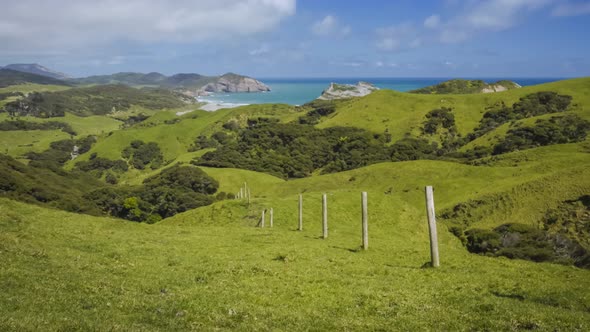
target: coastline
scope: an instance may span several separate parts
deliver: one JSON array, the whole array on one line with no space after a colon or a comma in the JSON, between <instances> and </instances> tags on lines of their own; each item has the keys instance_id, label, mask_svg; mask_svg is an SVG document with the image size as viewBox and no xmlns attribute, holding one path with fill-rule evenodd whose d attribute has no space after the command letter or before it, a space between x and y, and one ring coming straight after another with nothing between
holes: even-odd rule
<instances>
[{"instance_id":1,"label":"coastline","mask_svg":"<svg viewBox=\"0 0 590 332\"><path fill-rule=\"evenodd\" d=\"M198 108L205 111L207 111L212 112L221 109L233 108L250 105L251 104L245 103L232 103L220 101L215 101L204 99L200 97L196 97L196 99L199 103L203 103L205 104Z\"/></svg>"},{"instance_id":2,"label":"coastline","mask_svg":"<svg viewBox=\"0 0 590 332\"><path fill-rule=\"evenodd\" d=\"M356 84L360 81L369 82L382 90L386 89L404 92L438 84L449 79L441 77L429 78L371 78L354 77L350 78L302 78L262 79L272 90L268 92L238 93L219 93L204 95L196 97L197 101L204 104L200 109L207 111L215 111L221 109L238 107L247 105L272 103L294 105L302 105L318 98L331 83L344 84ZM521 86L526 86L546 83L559 80L556 78L500 78L517 82ZM500 79L482 77L477 78L491 83Z\"/></svg>"}]
</instances>

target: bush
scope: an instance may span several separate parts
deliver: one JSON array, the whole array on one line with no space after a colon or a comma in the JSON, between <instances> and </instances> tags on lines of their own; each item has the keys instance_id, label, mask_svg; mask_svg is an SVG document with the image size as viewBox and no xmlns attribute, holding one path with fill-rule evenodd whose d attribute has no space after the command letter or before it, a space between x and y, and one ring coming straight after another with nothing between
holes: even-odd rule
<instances>
[{"instance_id":1,"label":"bush","mask_svg":"<svg viewBox=\"0 0 590 332\"><path fill-rule=\"evenodd\" d=\"M561 144L581 141L585 139L590 128L590 122L582 119L578 116L574 114L552 117L548 120L543 119L537 120L534 126L517 128L509 130L503 141L494 146L493 155L519 150L554 144Z\"/></svg>"},{"instance_id":2,"label":"bush","mask_svg":"<svg viewBox=\"0 0 590 332\"><path fill-rule=\"evenodd\" d=\"M77 134L68 123L54 121L42 122L39 123L37 122L26 121L18 119L13 121L7 120L0 122L0 131L7 131L30 130L61 130L65 132L75 136Z\"/></svg>"},{"instance_id":3,"label":"bush","mask_svg":"<svg viewBox=\"0 0 590 332\"><path fill-rule=\"evenodd\" d=\"M298 178L308 176L318 169L322 169L322 173L336 172L365 166L372 163L389 160L390 152L381 136L376 137L370 132L355 128L337 127L325 129L319 129L294 123L288 124L277 123L274 119L257 118L248 120L249 127L239 130L235 139L227 139L227 135L213 135L217 140L224 143L214 151L204 154L200 159L191 161L193 164L212 167L233 167L263 172L284 178Z\"/></svg>"},{"instance_id":4,"label":"bush","mask_svg":"<svg viewBox=\"0 0 590 332\"><path fill-rule=\"evenodd\" d=\"M518 223L511 223L502 225L492 230L476 229L472 229L466 232L467 238L466 247L470 252L495 256L502 256L514 259L523 259L538 262L551 262L564 264L574 264L579 267L590 268L590 253L574 239L570 238L569 234L563 233L551 233L545 230L536 228L532 226Z\"/></svg>"},{"instance_id":5,"label":"bush","mask_svg":"<svg viewBox=\"0 0 590 332\"><path fill-rule=\"evenodd\" d=\"M497 232L489 230L481 229L471 229L466 232L467 244L467 248L470 252L477 253L495 253L499 249L501 245L500 236Z\"/></svg>"},{"instance_id":6,"label":"bush","mask_svg":"<svg viewBox=\"0 0 590 332\"><path fill-rule=\"evenodd\" d=\"M426 120L423 125L423 132L431 135L435 134L440 128L444 128L452 132L456 132L455 121L454 115L451 109L443 107L439 109L435 109L426 114Z\"/></svg>"},{"instance_id":7,"label":"bush","mask_svg":"<svg viewBox=\"0 0 590 332\"><path fill-rule=\"evenodd\" d=\"M96 157L87 161L81 161L76 163L75 166L78 169L85 172L97 171L101 171L112 170L118 172L124 172L128 170L127 164L122 160L111 160L104 158L100 157Z\"/></svg>"},{"instance_id":8,"label":"bush","mask_svg":"<svg viewBox=\"0 0 590 332\"><path fill-rule=\"evenodd\" d=\"M176 165L163 170L157 175L147 178L143 183L148 188L164 187L182 190L183 191L191 191L196 193L200 193L208 195L216 192L219 185L217 181L206 174L205 172L198 168L190 166L182 166Z\"/></svg>"},{"instance_id":9,"label":"bush","mask_svg":"<svg viewBox=\"0 0 590 332\"><path fill-rule=\"evenodd\" d=\"M511 108L507 107L503 102L493 106L490 110L485 113L480 121L480 125L475 129L473 134L468 135L469 139L473 140L509 121L517 120L552 113L557 113L566 111L570 104L572 97L567 95L560 95L554 92L538 92L523 97L517 102L513 104Z\"/></svg>"},{"instance_id":10,"label":"bush","mask_svg":"<svg viewBox=\"0 0 590 332\"><path fill-rule=\"evenodd\" d=\"M425 139L411 138L405 138L399 141L398 141L392 145L391 150L391 161L403 161L424 159L433 158L435 155L437 147L436 143L432 144Z\"/></svg>"},{"instance_id":11,"label":"bush","mask_svg":"<svg viewBox=\"0 0 590 332\"><path fill-rule=\"evenodd\" d=\"M153 142L145 143L140 140L134 140L122 152L122 157L125 159L130 159L130 164L135 168L141 170L145 169L148 165L152 169L156 169L162 166L163 160L163 156L159 147L157 143Z\"/></svg>"}]
</instances>

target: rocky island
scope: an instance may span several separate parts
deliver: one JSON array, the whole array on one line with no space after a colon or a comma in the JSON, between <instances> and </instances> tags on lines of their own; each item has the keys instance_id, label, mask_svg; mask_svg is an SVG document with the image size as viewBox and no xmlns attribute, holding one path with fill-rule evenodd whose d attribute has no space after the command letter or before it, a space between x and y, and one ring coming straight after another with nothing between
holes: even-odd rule
<instances>
[{"instance_id":1,"label":"rocky island","mask_svg":"<svg viewBox=\"0 0 590 332\"><path fill-rule=\"evenodd\" d=\"M366 82L359 82L355 85L349 84L343 84L331 83L329 88L323 91L321 95L318 99L324 100L345 99L343 98L360 97L365 96L379 89L370 83Z\"/></svg>"}]
</instances>

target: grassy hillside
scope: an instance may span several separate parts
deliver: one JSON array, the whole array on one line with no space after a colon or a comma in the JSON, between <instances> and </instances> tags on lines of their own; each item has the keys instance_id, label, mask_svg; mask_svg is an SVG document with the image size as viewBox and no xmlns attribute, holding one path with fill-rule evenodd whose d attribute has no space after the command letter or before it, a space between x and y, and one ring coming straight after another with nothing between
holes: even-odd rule
<instances>
[{"instance_id":1,"label":"grassy hillside","mask_svg":"<svg viewBox=\"0 0 590 332\"><path fill-rule=\"evenodd\" d=\"M421 126L426 119L425 115L431 110L443 107L452 108L455 118L458 133L465 136L476 128L486 108L503 102L507 105L511 105L525 95L541 91L554 91L558 93L573 96L572 111L586 119L590 119L590 78L580 78L526 87L514 90L490 94L457 95L453 94L443 95L425 95L405 93L388 90L381 90L364 97L355 99L337 104L336 112L329 116L317 126L321 128L340 126L352 126L369 130L376 133L383 133L388 128L392 136L393 141L397 141L406 135L419 136Z\"/></svg>"},{"instance_id":2,"label":"grassy hillside","mask_svg":"<svg viewBox=\"0 0 590 332\"><path fill-rule=\"evenodd\" d=\"M49 130L45 131L37 130L31 131L0 131L0 152L19 158L27 152L33 151L34 152L40 152L46 150L52 142L70 138L70 135L60 130Z\"/></svg>"},{"instance_id":3,"label":"grassy hillside","mask_svg":"<svg viewBox=\"0 0 590 332\"><path fill-rule=\"evenodd\" d=\"M320 118L316 127L323 128L342 126L351 126L382 134L387 130L393 143L409 135L417 138L422 135L422 129L427 114L434 109L444 107L451 108L455 118L457 132L463 137L472 132L478 125L487 108L503 102L507 105L511 105L522 97L535 92L548 90L573 96L571 111L586 119L590 119L590 109L583 105L590 105L590 79L575 79L492 94L462 95L448 95L442 96L413 94L382 90L365 97L336 102L334 112ZM192 112L179 117L174 115L174 111L157 113L143 123L122 131L117 131L97 143L92 151L103 157L111 159L118 158L122 150L134 139L158 142L165 154L165 160L171 160L186 153L197 136L202 135L208 136L223 129L222 125L232 121L242 128L247 125L247 120L260 116L277 118L283 123L294 121L306 114L307 107L295 108L283 105L252 105L233 109L228 109L210 113L202 112ZM465 151L479 145L491 146L504 136L508 129L509 123L498 128L467 144L461 151ZM442 139L437 136L432 136L427 139L440 143ZM516 121L526 123L533 123L537 118Z\"/></svg>"},{"instance_id":4,"label":"grassy hillside","mask_svg":"<svg viewBox=\"0 0 590 332\"><path fill-rule=\"evenodd\" d=\"M421 161L379 164L356 170L286 182L265 180L254 173L228 169L214 170L210 175L227 182L226 189L235 191L247 180L255 197L249 207L244 201L229 200L183 213L153 226L47 210L1 199L0 205L0 255L4 263L0 267L0 313L0 326L4 330L36 329L48 326L53 329L112 329L116 330L225 329L332 330L336 329L459 330L589 329L589 271L560 265L485 257L468 253L457 238L447 231L446 220L439 220L441 269L420 268L429 260L428 237L424 207L423 185L434 185L437 210L441 213L463 201L510 193L514 204L496 205L496 218L480 219L479 224L491 225L511 217L529 216L522 222L533 223L543 210L559 201L590 190L585 170L590 158L587 142L537 149L504 155L485 166L471 166L439 161ZM361 253L359 197L362 190L369 192L369 250ZM328 192L330 238L321 240L321 193ZM274 207L275 228L256 228L262 209ZM304 192L304 232L296 232L298 192ZM531 204L541 196L543 203Z\"/></svg>"},{"instance_id":5,"label":"grassy hillside","mask_svg":"<svg viewBox=\"0 0 590 332\"><path fill-rule=\"evenodd\" d=\"M190 151L197 137L224 131L217 142L234 139L247 131L253 145L242 154L276 153L291 122L301 123L290 128L299 133L294 145L317 147L319 142L301 140L304 132L347 125L368 130L363 135L398 154L399 140L407 136L428 138L425 145L455 131L465 136L479 126L485 112L499 105L510 107L526 95L545 90L573 97L566 113L590 120L590 79L582 78L487 95L421 95L381 90L363 98L294 107L283 105L254 105L208 113L191 107L151 111L149 118L114 129L122 121L107 117L78 117L68 114L61 119L86 134L97 134L98 140L89 151L64 166L69 170L79 161L95 161L98 166L88 172L98 176L75 186L75 178L59 181L69 173L24 167L3 156L0 194L25 201L46 190L85 199L91 189L103 212L144 223L74 214L0 198L0 326L0 330L388 330L590 330L590 268L574 259L590 256L590 139L580 136L576 143L547 145L471 159L430 154L419 160L381 163L321 176L319 168L304 178L284 180L268 174L233 168L197 167L190 162L220 145ZM0 132L10 155L20 155L26 149L43 149L62 131ZM476 146L491 147L505 138L511 129L525 127L555 116L540 111L527 118L514 118L465 145L464 151ZM429 268L429 241L424 200L424 185L434 186L441 262L439 269ZM137 150L149 145L144 153L161 152L164 162L130 170L108 168L109 161L134 165ZM347 148L357 160L367 148L342 129L335 129L334 155ZM369 192L369 251L360 251L360 192ZM474 244L489 248L497 245L542 263L496 256L495 248L481 254L470 253ZM213 200L219 192L237 193L245 181L251 189L253 200ZM423 132L424 121L449 120L453 113L453 125L428 137ZM321 194L328 193L329 237L321 240ZM262 210L274 209L274 228L258 228ZM183 212L151 225L157 219L133 218L133 213L154 216L161 211ZM304 197L303 232L296 231L298 194ZM204 196L188 196L185 186L217 188ZM119 114L122 119L138 116L143 108L131 108ZM267 128L283 128L256 144ZM292 160L279 154L286 164L306 159L293 152ZM11 189L11 178L23 183L20 193ZM535 259L548 251L564 259ZM514 224L508 233L500 233L498 226ZM116 175L111 185L102 184L108 174ZM575 257L563 246L575 243ZM386 143L383 136L387 128L392 140ZM71 140L58 145L71 149ZM179 116L177 111L193 111Z\"/></svg>"},{"instance_id":6,"label":"grassy hillside","mask_svg":"<svg viewBox=\"0 0 590 332\"><path fill-rule=\"evenodd\" d=\"M194 100L179 93L161 89L137 89L122 85L103 85L97 86L71 89L63 91L48 93L33 93L17 102L8 103L4 107L7 112L23 116L28 115L44 118L51 117L60 117L67 113L83 116L96 115L106 115L118 111L125 111L134 106L142 107L153 110L182 107L187 103L192 103Z\"/></svg>"},{"instance_id":7,"label":"grassy hillside","mask_svg":"<svg viewBox=\"0 0 590 332\"><path fill-rule=\"evenodd\" d=\"M233 109L224 109L214 112L194 111L178 117L172 112L160 112L152 118L141 124L125 130L115 132L111 135L100 141L92 148L91 153L96 153L100 156L111 159L119 158L123 149L136 139L157 142L163 151L165 159L171 161L177 157L186 153L198 135L210 135L222 129L223 124L233 120L241 126L245 126L248 118L254 118L262 116L278 118L282 121L290 121L295 119L298 114L293 107L286 105L251 105Z\"/></svg>"},{"instance_id":8,"label":"grassy hillside","mask_svg":"<svg viewBox=\"0 0 590 332\"><path fill-rule=\"evenodd\" d=\"M66 90L70 88L69 86L53 85L36 84L30 83L24 83L26 84L12 85L8 86L0 89L0 109L4 108L4 105L8 103L16 100L29 93L34 92L42 92L61 91Z\"/></svg>"},{"instance_id":9,"label":"grassy hillside","mask_svg":"<svg viewBox=\"0 0 590 332\"><path fill-rule=\"evenodd\" d=\"M503 89L504 91L521 87L512 81L503 80L492 83L487 83L481 80L476 80L454 79L430 86L410 91L410 93L427 94L462 94L483 93L484 91L491 92Z\"/></svg>"}]
</instances>

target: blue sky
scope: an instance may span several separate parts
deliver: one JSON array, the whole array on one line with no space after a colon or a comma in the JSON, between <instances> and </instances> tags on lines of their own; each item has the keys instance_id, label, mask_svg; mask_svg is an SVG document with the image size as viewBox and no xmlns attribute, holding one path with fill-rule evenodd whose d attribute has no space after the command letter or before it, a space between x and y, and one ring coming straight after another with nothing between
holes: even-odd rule
<instances>
[{"instance_id":1,"label":"blue sky","mask_svg":"<svg viewBox=\"0 0 590 332\"><path fill-rule=\"evenodd\" d=\"M21 0L3 3L0 14L0 64L36 62L74 76L131 71L145 72L156 71L166 74L193 72L211 75L233 72L259 77L570 77L590 75L590 37L590 0L484 0L397 1L367 0L362 1L276 0L93 0L67 1Z\"/></svg>"}]
</instances>

